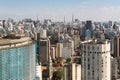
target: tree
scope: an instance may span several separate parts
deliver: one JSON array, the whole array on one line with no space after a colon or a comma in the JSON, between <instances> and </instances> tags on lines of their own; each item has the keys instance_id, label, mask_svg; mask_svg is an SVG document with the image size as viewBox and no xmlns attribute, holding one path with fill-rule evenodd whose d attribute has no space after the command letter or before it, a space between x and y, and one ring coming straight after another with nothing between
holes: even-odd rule
<instances>
[{"instance_id":1,"label":"tree","mask_svg":"<svg viewBox=\"0 0 120 80\"><path fill-rule=\"evenodd\" d=\"M52 44L56 44L58 42L58 38L54 35L52 35L50 39L50 43Z\"/></svg>"},{"instance_id":2,"label":"tree","mask_svg":"<svg viewBox=\"0 0 120 80\"><path fill-rule=\"evenodd\" d=\"M71 58L67 58L69 59L66 59L66 63L70 63L71 62Z\"/></svg>"},{"instance_id":3,"label":"tree","mask_svg":"<svg viewBox=\"0 0 120 80\"><path fill-rule=\"evenodd\" d=\"M61 80L63 72L60 68L59 70L58 70L54 72L53 73L53 80Z\"/></svg>"},{"instance_id":4,"label":"tree","mask_svg":"<svg viewBox=\"0 0 120 80\"><path fill-rule=\"evenodd\" d=\"M56 58L57 63L60 63L62 59L62 57L57 57L59 58Z\"/></svg>"}]
</instances>

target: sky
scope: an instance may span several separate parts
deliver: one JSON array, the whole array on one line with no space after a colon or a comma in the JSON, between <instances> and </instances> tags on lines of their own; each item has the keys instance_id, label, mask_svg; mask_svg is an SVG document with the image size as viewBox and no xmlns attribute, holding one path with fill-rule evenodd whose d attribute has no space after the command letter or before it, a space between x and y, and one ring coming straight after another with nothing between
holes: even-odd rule
<instances>
[{"instance_id":1,"label":"sky","mask_svg":"<svg viewBox=\"0 0 120 80\"><path fill-rule=\"evenodd\" d=\"M81 21L86 20L103 21L113 20L114 21L119 21L120 19L120 0L0 0L0 19L3 19L12 18L16 20L20 20L26 18L38 19L42 20L47 19L52 19L54 21L63 21L65 16L65 20L67 21L71 21L72 19L72 14L74 15L74 19L79 19Z\"/></svg>"}]
</instances>

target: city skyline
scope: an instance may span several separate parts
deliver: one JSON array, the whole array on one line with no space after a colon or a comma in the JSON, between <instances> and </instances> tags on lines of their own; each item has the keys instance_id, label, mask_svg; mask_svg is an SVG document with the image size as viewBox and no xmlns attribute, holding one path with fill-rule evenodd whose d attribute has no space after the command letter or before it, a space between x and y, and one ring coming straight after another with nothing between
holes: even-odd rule
<instances>
[{"instance_id":1,"label":"city skyline","mask_svg":"<svg viewBox=\"0 0 120 80\"><path fill-rule=\"evenodd\" d=\"M37 19L37 16L39 20L47 19L51 19L55 21L63 21L65 15L66 22L67 21L71 21L72 15L73 14L74 14L74 18L78 18L80 20L88 20L105 21L110 20L119 21L120 15L119 16L120 11L120 7L119 5L120 1L108 0L75 0L40 0L42 1L34 0L19 0L21 1L13 0L10 1L6 0L0 0L0 8L1 12L0 15L0 19L3 19L12 18L16 20L22 19L24 18L28 18Z\"/></svg>"}]
</instances>

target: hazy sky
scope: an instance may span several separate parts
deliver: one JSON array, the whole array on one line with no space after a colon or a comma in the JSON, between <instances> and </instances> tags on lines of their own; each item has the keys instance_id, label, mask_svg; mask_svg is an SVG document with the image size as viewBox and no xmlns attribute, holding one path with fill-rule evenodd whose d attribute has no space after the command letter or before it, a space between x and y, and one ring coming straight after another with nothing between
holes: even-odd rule
<instances>
[{"instance_id":1,"label":"hazy sky","mask_svg":"<svg viewBox=\"0 0 120 80\"><path fill-rule=\"evenodd\" d=\"M38 17L41 21L42 20L46 18L49 19L49 18L55 21L62 21L64 17L64 15L67 21L71 21L71 17L73 13L74 14L74 18L78 18L80 20L92 20L103 21L112 20L119 21L120 19L120 0L0 0L0 19L5 19L9 18L18 19L29 18L36 19L38 15Z\"/></svg>"}]
</instances>

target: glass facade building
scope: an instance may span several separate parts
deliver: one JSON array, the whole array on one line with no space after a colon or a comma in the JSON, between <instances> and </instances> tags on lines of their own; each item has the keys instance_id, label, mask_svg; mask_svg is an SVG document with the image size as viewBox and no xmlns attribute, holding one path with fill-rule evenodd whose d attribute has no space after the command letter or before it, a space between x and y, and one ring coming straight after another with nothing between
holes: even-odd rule
<instances>
[{"instance_id":1,"label":"glass facade building","mask_svg":"<svg viewBox=\"0 0 120 80\"><path fill-rule=\"evenodd\" d=\"M36 51L35 47L35 43L31 43L33 44L30 44L22 46L10 48L5 49L1 50L0 51L0 80L35 80L35 57L36 59L35 55Z\"/></svg>"}]
</instances>

